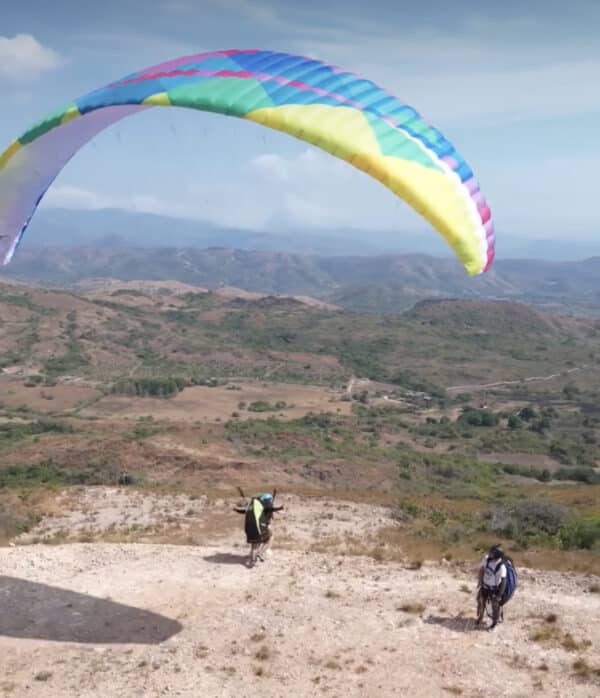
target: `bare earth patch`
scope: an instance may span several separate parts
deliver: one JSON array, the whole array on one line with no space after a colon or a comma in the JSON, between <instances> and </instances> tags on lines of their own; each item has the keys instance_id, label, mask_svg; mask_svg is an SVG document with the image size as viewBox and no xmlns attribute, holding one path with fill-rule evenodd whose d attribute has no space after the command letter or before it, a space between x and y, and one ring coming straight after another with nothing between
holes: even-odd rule
<instances>
[{"instance_id":1,"label":"bare earth patch","mask_svg":"<svg viewBox=\"0 0 600 698\"><path fill-rule=\"evenodd\" d=\"M322 411L344 414L351 414L351 402L340 401L340 394L332 390L314 386L271 383L265 384L258 382L235 382L239 390L229 389L225 386L213 387L197 386L186 389L171 399L137 398L110 396L101 399L92 406L81 411L82 416L121 416L134 419L144 416L151 416L156 419L179 421L227 421L235 411L241 419L267 418L274 415L281 419L295 419L303 416L309 411L318 412ZM264 401L274 405L278 402L286 402L286 407L276 411L254 412L239 407L239 403L243 401L247 405L258 401Z\"/></svg>"},{"instance_id":2,"label":"bare earth patch","mask_svg":"<svg viewBox=\"0 0 600 698\"><path fill-rule=\"evenodd\" d=\"M75 381L58 383L53 386L43 386L27 387L22 380L7 376L0 376L0 393L2 405L7 408L12 409L23 407L42 413L48 413L63 412L75 409L78 405L92 400L101 393L95 389L87 385Z\"/></svg>"}]
</instances>

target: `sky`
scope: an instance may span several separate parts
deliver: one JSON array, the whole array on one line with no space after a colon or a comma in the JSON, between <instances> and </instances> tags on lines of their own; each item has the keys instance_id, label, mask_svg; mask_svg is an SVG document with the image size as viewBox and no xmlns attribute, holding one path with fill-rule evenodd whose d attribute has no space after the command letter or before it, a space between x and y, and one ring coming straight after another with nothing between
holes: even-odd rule
<instances>
[{"instance_id":1,"label":"sky","mask_svg":"<svg viewBox=\"0 0 600 698\"><path fill-rule=\"evenodd\" d=\"M414 107L446 135L470 165L491 208L497 232L497 254L502 255L502 234L534 239L589 240L600 234L595 165L600 158L600 115L600 4L594 0L497 1L377 0L302 0L117 0L89 3L78 0L0 0L0 89L3 95L0 122L0 151L46 113L99 86L137 70L177 56L227 48L261 48L309 55L369 78ZM82 209L113 207L178 216L249 229L331 231L352 227L371 233L381 230L416 231L436 235L429 225L387 189L350 165L286 135L237 119L182 109L153 109L120 122L98 136L67 165L47 194L41 206Z\"/></svg>"}]
</instances>

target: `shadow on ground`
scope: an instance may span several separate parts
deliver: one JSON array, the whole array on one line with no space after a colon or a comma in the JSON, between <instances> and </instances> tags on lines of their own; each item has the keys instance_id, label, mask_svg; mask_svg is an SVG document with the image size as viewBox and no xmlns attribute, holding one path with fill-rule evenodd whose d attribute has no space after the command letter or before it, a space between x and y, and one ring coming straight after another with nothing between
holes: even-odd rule
<instances>
[{"instance_id":1,"label":"shadow on ground","mask_svg":"<svg viewBox=\"0 0 600 698\"><path fill-rule=\"evenodd\" d=\"M475 619L459 616L455 617L429 616L423 619L425 623L441 626L447 629L457 632L470 632L484 630L487 628L483 625L477 625Z\"/></svg>"},{"instance_id":2,"label":"shadow on ground","mask_svg":"<svg viewBox=\"0 0 600 698\"><path fill-rule=\"evenodd\" d=\"M229 553L216 553L205 557L204 558L205 561L216 564L226 564L248 566L249 559L248 555L244 555Z\"/></svg>"},{"instance_id":3,"label":"shadow on ground","mask_svg":"<svg viewBox=\"0 0 600 698\"><path fill-rule=\"evenodd\" d=\"M168 639L182 630L182 625L174 620L153 612L121 604L110 600L26 580L0 575L0 636L80 643L125 643L158 644Z\"/></svg>"}]
</instances>

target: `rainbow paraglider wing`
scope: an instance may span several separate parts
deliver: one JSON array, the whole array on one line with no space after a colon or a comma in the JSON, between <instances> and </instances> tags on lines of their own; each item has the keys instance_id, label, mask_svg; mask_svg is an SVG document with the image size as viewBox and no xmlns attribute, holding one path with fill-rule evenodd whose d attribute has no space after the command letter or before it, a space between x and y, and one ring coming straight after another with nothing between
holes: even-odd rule
<instances>
[{"instance_id":1,"label":"rainbow paraglider wing","mask_svg":"<svg viewBox=\"0 0 600 698\"><path fill-rule=\"evenodd\" d=\"M425 122L413 108L393 97L372 82L310 58L259 50L227 50L183 57L137 72L84 96L47 117L26 132L0 156L0 259L6 265L11 259L43 195L65 165L80 148L103 129L136 112L158 106L184 107L244 118L287 133L343 159L378 180L422 215L447 241L471 276L490 269L494 256L494 234L490 211L469 166L439 131Z\"/></svg>"}]
</instances>

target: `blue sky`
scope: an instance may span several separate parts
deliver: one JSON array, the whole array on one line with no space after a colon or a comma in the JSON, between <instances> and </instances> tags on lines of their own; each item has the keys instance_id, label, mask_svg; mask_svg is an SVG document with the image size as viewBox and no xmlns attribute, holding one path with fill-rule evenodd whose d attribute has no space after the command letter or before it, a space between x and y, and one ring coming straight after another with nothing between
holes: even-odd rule
<instances>
[{"instance_id":1,"label":"blue sky","mask_svg":"<svg viewBox=\"0 0 600 698\"><path fill-rule=\"evenodd\" d=\"M24 0L4 10L9 0L0 0L0 87L3 95L0 150L48 111L127 73L180 55L222 48L266 48L307 54L368 77L414 106L450 139L472 167L491 206L498 233L498 255L502 253L501 234L534 238L593 238L600 235L596 167L600 154L598 127L600 115L600 4L593 1L554 2L478 1L407 3L400 0L293 2L267 0L107 0L94 4L75 0ZM122 207L200 219L247 228L308 228L324 232L346 226L371 229L423 230L424 234L436 235L416 214L383 187L352 167L289 137L240 120L175 109L155 109L115 125L82 150L60 175L42 205L72 208Z\"/></svg>"}]
</instances>

